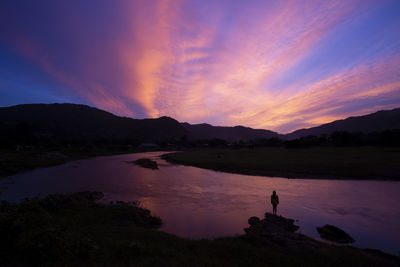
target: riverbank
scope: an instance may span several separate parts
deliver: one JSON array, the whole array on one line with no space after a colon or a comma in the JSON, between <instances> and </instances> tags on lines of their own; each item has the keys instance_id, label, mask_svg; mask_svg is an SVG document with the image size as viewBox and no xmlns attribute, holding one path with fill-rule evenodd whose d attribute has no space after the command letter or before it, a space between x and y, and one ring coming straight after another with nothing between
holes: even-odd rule
<instances>
[{"instance_id":1,"label":"riverbank","mask_svg":"<svg viewBox=\"0 0 400 267\"><path fill-rule=\"evenodd\" d=\"M69 161L82 159L100 156L104 156L122 154L137 153L153 151L159 151L160 149L139 148L135 147L132 148L128 147L68 147L70 148L54 149L36 149L17 151L5 151L7 150L0 151L0 178L41 167L47 167L59 165Z\"/></svg>"},{"instance_id":2,"label":"riverbank","mask_svg":"<svg viewBox=\"0 0 400 267\"><path fill-rule=\"evenodd\" d=\"M136 203L127 203L119 202L107 205L95 203L103 194L84 192L70 195L55 195L40 199L32 199L19 204L2 202L0 206L0 264L4 265L79 266L85 265L96 266L207 266L337 266L341 265L362 266L399 266L399 258L378 251L366 250L343 246L334 246L314 241L312 246L288 246L279 242L267 243L252 234L209 240L194 240L182 238L156 230L162 221L158 218L151 216L150 212Z\"/></svg>"},{"instance_id":3,"label":"riverbank","mask_svg":"<svg viewBox=\"0 0 400 267\"><path fill-rule=\"evenodd\" d=\"M270 148L238 149L213 149L209 148L189 150L181 152L172 153L163 155L163 159L173 163L186 165L226 172L243 174L275 177L296 178L327 179L383 180L400 180L400 148L378 147L317 147L304 149Z\"/></svg>"}]
</instances>

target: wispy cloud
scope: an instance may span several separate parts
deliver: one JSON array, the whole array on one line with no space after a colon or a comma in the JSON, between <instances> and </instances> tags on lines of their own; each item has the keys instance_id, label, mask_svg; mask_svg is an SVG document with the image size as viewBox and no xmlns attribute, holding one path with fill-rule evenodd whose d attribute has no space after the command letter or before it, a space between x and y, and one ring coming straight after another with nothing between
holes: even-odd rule
<instances>
[{"instance_id":1,"label":"wispy cloud","mask_svg":"<svg viewBox=\"0 0 400 267\"><path fill-rule=\"evenodd\" d=\"M27 11L23 14L9 12L5 20L10 26L0 41L11 45L21 54L59 82L65 90L69 90L97 107L122 115L141 117L171 116L181 121L204 122L226 125L243 125L286 132L302 127L307 127L352 115L357 115L395 106L400 103L400 39L395 26L400 24L399 16L382 14L400 7L394 2L346 1L240 1L119 1L112 5L104 1L100 1L88 11L76 1L69 7L50 3L37 9L44 13L39 21L27 27L18 24L18 16L29 16ZM360 35L358 40L365 43L355 43L353 35ZM386 26L378 31L376 25Z\"/></svg>"}]
</instances>

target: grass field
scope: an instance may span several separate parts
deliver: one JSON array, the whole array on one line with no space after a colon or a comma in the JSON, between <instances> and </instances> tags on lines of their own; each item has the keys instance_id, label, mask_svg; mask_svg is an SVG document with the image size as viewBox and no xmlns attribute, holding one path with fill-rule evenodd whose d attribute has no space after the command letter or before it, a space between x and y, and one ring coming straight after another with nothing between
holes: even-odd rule
<instances>
[{"instance_id":1,"label":"grass field","mask_svg":"<svg viewBox=\"0 0 400 267\"><path fill-rule=\"evenodd\" d=\"M111 205L99 204L86 200L91 197L89 192L76 194L51 196L44 199L35 199L16 204L4 202L0 203L0 265L17 266L208 266L398 266L400 258L374 251L370 251L349 247L339 247L323 244L317 248L293 248L274 245L266 245L258 239L243 235L212 240L193 240L181 238L155 229L161 222L158 218L152 217L148 211L134 204L128 203L115 203Z\"/></svg>"},{"instance_id":2,"label":"grass field","mask_svg":"<svg viewBox=\"0 0 400 267\"><path fill-rule=\"evenodd\" d=\"M326 178L341 179L353 179L400 180L400 148L372 147L317 147L319 148L297 149L274 148L234 149L201 149L191 150L164 155L163 158L170 162L194 166L221 171L253 175L272 176L292 178L309 178L322 179Z\"/></svg>"}]
</instances>

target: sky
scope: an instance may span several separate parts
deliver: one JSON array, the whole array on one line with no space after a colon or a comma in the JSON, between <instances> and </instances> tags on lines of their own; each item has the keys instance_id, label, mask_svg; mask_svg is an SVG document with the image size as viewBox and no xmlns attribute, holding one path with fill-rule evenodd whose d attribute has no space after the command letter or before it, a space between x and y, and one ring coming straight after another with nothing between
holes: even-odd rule
<instances>
[{"instance_id":1,"label":"sky","mask_svg":"<svg viewBox=\"0 0 400 267\"><path fill-rule=\"evenodd\" d=\"M221 0L72 0L65 1L42 0L1 0L0 5L0 107L26 103L79 103L97 107L118 115L139 118L169 116L183 122L230 126L241 125L287 133L300 128L311 127L350 116L363 115L380 110L400 107L400 0L291 1Z\"/></svg>"}]
</instances>

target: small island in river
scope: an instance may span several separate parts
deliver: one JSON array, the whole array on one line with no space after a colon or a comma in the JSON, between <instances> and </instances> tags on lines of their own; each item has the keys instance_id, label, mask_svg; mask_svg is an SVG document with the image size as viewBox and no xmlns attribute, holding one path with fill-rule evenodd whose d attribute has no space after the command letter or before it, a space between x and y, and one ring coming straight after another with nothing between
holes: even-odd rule
<instances>
[{"instance_id":1,"label":"small island in river","mask_svg":"<svg viewBox=\"0 0 400 267\"><path fill-rule=\"evenodd\" d=\"M143 158L130 162L131 163L138 165L145 168L154 169L152 170L158 169L158 165L157 162L147 158Z\"/></svg>"}]
</instances>

